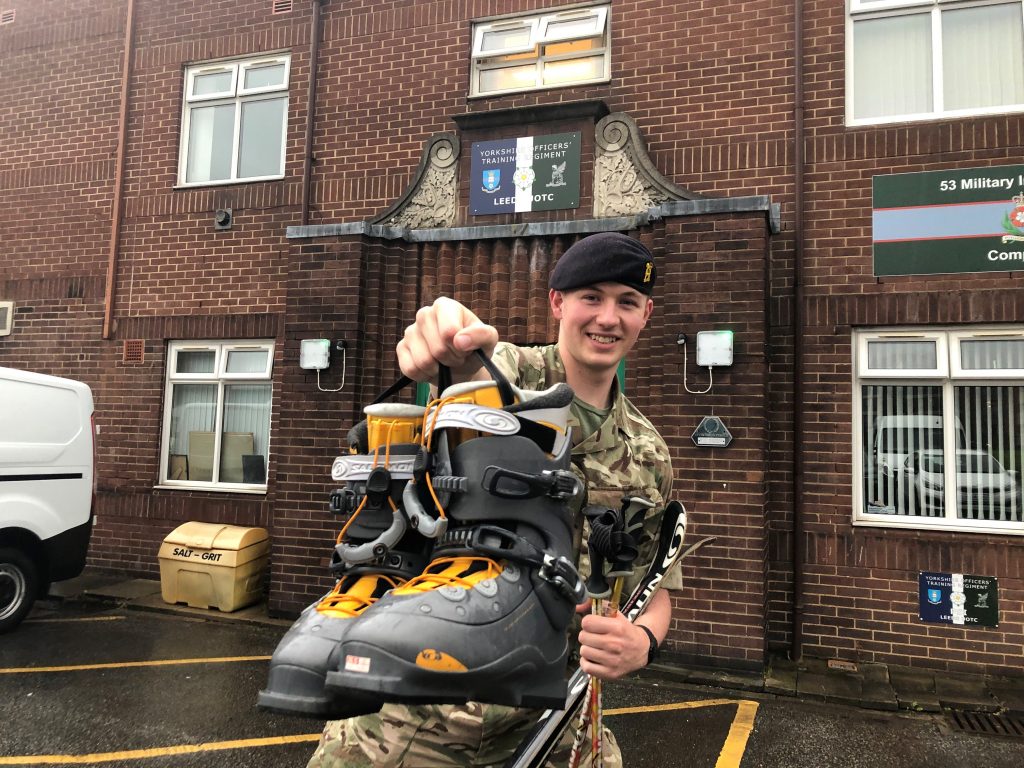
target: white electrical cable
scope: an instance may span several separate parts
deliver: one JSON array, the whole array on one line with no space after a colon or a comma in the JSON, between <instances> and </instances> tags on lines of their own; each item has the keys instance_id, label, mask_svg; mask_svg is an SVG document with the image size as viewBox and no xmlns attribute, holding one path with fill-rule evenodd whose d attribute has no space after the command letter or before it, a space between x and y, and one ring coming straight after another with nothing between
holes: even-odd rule
<instances>
[{"instance_id":1,"label":"white electrical cable","mask_svg":"<svg viewBox=\"0 0 1024 768\"><path fill-rule=\"evenodd\" d=\"M691 390L688 386L686 382L687 354L686 343L684 340L682 343L684 359L683 372L683 383L686 391L691 394L704 394L710 391L712 387L712 378L713 366L708 365L709 377L709 383L706 389L699 391Z\"/></svg>"},{"instance_id":2,"label":"white electrical cable","mask_svg":"<svg viewBox=\"0 0 1024 768\"><path fill-rule=\"evenodd\" d=\"M346 374L347 351L344 347L342 350L342 370L341 383L337 389L325 389L320 386L320 369L317 369L317 385L319 390L323 392L338 392L344 387Z\"/></svg>"}]
</instances>

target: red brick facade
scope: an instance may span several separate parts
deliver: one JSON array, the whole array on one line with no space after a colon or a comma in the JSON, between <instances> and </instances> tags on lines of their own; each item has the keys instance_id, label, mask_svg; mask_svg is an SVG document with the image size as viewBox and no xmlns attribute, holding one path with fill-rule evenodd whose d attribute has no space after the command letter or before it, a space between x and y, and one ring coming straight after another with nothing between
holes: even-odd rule
<instances>
[{"instance_id":1,"label":"red brick facade","mask_svg":"<svg viewBox=\"0 0 1024 768\"><path fill-rule=\"evenodd\" d=\"M291 13L272 14L270 0L197 4L178 0L9 0L17 19L0 27L0 202L4 210L0 299L16 302L14 332L0 339L0 364L78 378L93 386L99 432L100 499L90 562L96 566L154 577L160 540L182 521L199 520L268 527L273 543L270 606L281 614L295 613L328 586L327 561L337 524L326 511L330 463L361 407L396 377L392 349L418 306L443 293L457 297L491 320L514 342L548 341L556 334L545 305L547 273L559 254L588 228L594 196L595 116L543 111L558 104L601 104L636 121L655 169L676 186L715 200L768 199L781 209L781 231L772 231L770 206L683 206L625 227L653 247L661 274L654 319L627 367L626 392L662 430L674 454L677 496L689 507L694 535L719 538L687 563L668 644L680 658L752 668L791 643L792 607L795 125L794 7L804 8L804 117L802 390L805 558L803 651L817 656L909 663L935 669L1014 672L1024 660L1024 571L1020 537L853 527L852 330L862 327L1020 322L1024 317L1023 272L879 278L872 275L872 175L1014 163L1024 151L1024 116L1012 115L854 128L845 126L845 15L843 2L611 1L612 82L483 99L467 99L472 19L574 5L562 0L476 0L472 2L322 1L308 219L312 226L370 221L403 197L426 142L441 131L459 136L457 230L404 238L365 228L315 236L300 226L314 2L296 2ZM158 488L167 342L182 339L275 339L270 465L265 496ZM284 179L177 189L185 65L267 52L291 54ZM577 210L475 217L468 214L469 150L472 141L581 130L581 204ZM920 623L917 617L917 573L922 570L998 576L1001 623L989 630ZM717 371L708 396L686 393L677 336L718 327L735 330L735 365ZM301 338L345 339L348 371L342 391L328 394L297 363ZM134 20L119 238L111 249L123 58L129 9ZM722 417L736 440L727 450L696 448L689 434L709 412ZM116 256L110 338L102 338L111 252ZM143 340L143 361L125 360L125 340ZM215 231L213 212L232 208L233 227ZM493 126L471 116L517 109ZM688 384L704 388L690 348ZM323 388L338 387L341 374L332 366Z\"/></svg>"}]
</instances>

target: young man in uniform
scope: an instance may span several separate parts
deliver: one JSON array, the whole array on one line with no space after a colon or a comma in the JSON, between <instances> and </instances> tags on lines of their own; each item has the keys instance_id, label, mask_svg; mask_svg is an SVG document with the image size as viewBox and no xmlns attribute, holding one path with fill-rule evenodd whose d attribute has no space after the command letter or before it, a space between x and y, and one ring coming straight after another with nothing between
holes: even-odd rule
<instances>
[{"instance_id":1,"label":"young man in uniform","mask_svg":"<svg viewBox=\"0 0 1024 768\"><path fill-rule=\"evenodd\" d=\"M670 499L672 472L668 446L650 423L619 390L616 372L651 316L656 273L652 254L639 241L617 233L605 233L584 238L568 249L558 261L550 277L549 304L560 326L556 345L523 348L499 341L497 331L459 303L444 297L421 309L396 349L401 372L417 381L436 381L439 363L449 367L455 381L486 377L473 353L478 348L489 354L509 380L521 389L543 389L564 381L576 392L569 416L573 432L573 464L586 483L588 504L618 509L624 495L641 495L655 504L644 520L635 574L642 573L651 560L662 510ZM460 706L386 704L378 714L327 723L308 768L442 768L460 766L500 766L510 757L538 716L538 711L472 702ZM578 637L580 665L584 672L602 679L617 679L647 665L667 633L672 616L669 592L661 589L637 624L630 624L619 612L612 616L584 615ZM605 765L612 768L622 763L614 738L605 730ZM552 758L552 765L566 764L570 733ZM663 582L668 590L680 587L678 569ZM622 594L628 594L632 586L628 579Z\"/></svg>"}]
</instances>

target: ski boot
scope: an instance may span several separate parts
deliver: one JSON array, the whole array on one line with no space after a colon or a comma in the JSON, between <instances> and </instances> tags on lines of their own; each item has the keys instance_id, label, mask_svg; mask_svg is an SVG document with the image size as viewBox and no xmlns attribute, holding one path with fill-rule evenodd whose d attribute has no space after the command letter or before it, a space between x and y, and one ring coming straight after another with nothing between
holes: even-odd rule
<instances>
[{"instance_id":1,"label":"ski boot","mask_svg":"<svg viewBox=\"0 0 1024 768\"><path fill-rule=\"evenodd\" d=\"M424 408L397 404L375 404L364 408L367 418L349 432L350 455L337 457L332 467L332 479L347 483L331 495L331 510L347 518L332 556L331 570L339 579L330 593L306 608L276 648L270 664L267 687L258 694L259 706L281 712L336 719L377 711L381 702L353 696L340 698L323 689L327 670L337 667L339 643L362 612L385 593L423 571L431 542L410 529L400 509L404 489L413 474Z\"/></svg>"},{"instance_id":2,"label":"ski boot","mask_svg":"<svg viewBox=\"0 0 1024 768\"><path fill-rule=\"evenodd\" d=\"M563 383L543 392L523 392L510 387L490 361L485 363L497 382L472 382L449 387L429 408L424 420L424 448L404 508L413 526L436 537L431 562L422 574L384 596L345 634L338 668L327 675L327 688L340 696L375 696L385 701L412 703L462 703L470 700L504 705L559 709L565 704L568 630L576 605L584 599L585 590L573 563L573 504L583 486L570 467L571 442L565 426L573 391ZM436 490L438 516L431 516L410 497L422 483Z\"/></svg>"}]
</instances>

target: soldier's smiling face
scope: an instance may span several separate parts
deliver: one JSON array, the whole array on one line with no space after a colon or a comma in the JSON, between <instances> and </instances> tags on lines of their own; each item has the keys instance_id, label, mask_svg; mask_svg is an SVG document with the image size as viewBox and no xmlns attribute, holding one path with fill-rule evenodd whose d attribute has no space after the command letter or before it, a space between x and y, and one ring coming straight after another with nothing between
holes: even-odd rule
<instances>
[{"instance_id":1,"label":"soldier's smiling face","mask_svg":"<svg viewBox=\"0 0 1024 768\"><path fill-rule=\"evenodd\" d=\"M640 332L645 326L653 309L653 302L649 297L633 288L619 283L601 283L569 291L550 290L549 297L553 315L560 322L559 335L559 348L563 357L567 356L580 367L596 373L618 368L620 362L635 344Z\"/></svg>"}]
</instances>

